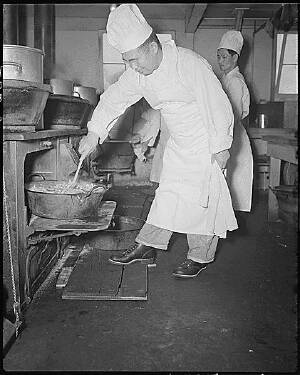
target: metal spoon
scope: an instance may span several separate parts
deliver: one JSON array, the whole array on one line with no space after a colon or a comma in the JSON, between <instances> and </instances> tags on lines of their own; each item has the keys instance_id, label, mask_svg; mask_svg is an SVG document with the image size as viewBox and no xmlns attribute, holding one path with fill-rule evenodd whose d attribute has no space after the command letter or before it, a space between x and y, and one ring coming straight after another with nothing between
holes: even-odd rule
<instances>
[{"instance_id":1,"label":"metal spoon","mask_svg":"<svg viewBox=\"0 0 300 375\"><path fill-rule=\"evenodd\" d=\"M75 175L71 183L70 184L71 187L73 187L77 184L76 183L78 177L78 174L83 162L84 158L85 157L81 156Z\"/></svg>"}]
</instances>

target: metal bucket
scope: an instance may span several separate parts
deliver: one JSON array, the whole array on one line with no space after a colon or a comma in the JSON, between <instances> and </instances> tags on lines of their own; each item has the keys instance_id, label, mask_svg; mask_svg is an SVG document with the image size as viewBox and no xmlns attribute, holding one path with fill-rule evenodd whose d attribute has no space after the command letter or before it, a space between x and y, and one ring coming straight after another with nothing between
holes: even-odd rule
<instances>
[{"instance_id":1,"label":"metal bucket","mask_svg":"<svg viewBox=\"0 0 300 375\"><path fill-rule=\"evenodd\" d=\"M97 247L98 249L111 251L114 250L125 250L129 247L135 243L135 239L143 225L144 225L145 221L140 218L130 217L126 216L114 215L112 219L111 223L108 229L101 231L97 233L94 232L90 234L89 240L91 245Z\"/></svg>"}]
</instances>

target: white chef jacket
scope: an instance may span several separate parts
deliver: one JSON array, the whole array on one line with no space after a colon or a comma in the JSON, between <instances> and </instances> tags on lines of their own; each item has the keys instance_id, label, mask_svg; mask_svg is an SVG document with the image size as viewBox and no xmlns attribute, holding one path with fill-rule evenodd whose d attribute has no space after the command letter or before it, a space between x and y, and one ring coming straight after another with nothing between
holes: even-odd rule
<instances>
[{"instance_id":1,"label":"white chef jacket","mask_svg":"<svg viewBox=\"0 0 300 375\"><path fill-rule=\"evenodd\" d=\"M222 76L221 81L224 89L228 96L233 108L235 117L234 133L234 137L231 149L230 150L230 158L227 164L227 180L232 199L233 209L241 211L251 211L252 195L253 173L253 160L251 147L249 138L245 129L242 124L241 120L249 114L250 97L248 89L243 76L240 72L238 67L235 67L232 71Z\"/></svg>"},{"instance_id":2,"label":"white chef jacket","mask_svg":"<svg viewBox=\"0 0 300 375\"><path fill-rule=\"evenodd\" d=\"M112 85L103 93L88 125L88 129L98 134L102 143L106 139L114 120L124 112L126 108L144 97L152 108L160 110L170 135L165 148L160 183L148 215L146 222L161 228L176 232L219 236L225 238L227 230L233 230L238 228L231 202L231 198L225 178L212 154L229 149L232 143L234 117L230 103L218 80L207 61L192 51L176 46L173 40L162 43L163 58L160 65L151 75L143 76L129 68L122 75L117 82Z\"/></svg>"}]
</instances>

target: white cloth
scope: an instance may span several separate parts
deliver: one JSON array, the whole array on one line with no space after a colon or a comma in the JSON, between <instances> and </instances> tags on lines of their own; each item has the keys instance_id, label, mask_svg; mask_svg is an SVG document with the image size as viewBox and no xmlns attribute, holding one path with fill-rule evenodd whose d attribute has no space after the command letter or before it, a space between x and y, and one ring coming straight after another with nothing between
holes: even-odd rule
<instances>
[{"instance_id":1,"label":"white cloth","mask_svg":"<svg viewBox=\"0 0 300 375\"><path fill-rule=\"evenodd\" d=\"M222 48L226 49L230 49L236 52L240 55L243 45L243 37L241 33L241 32L234 30L228 30L222 37L219 45L217 49L221 49Z\"/></svg>"},{"instance_id":2,"label":"white cloth","mask_svg":"<svg viewBox=\"0 0 300 375\"><path fill-rule=\"evenodd\" d=\"M154 155L152 160L152 164L150 174L150 181L155 182L159 184L162 167L162 163L165 146L169 137L169 133L166 125L158 110L155 110L150 107L142 113L141 118L145 120L143 126L138 132L142 143L147 141L147 146L152 147L158 139L155 149ZM143 157L146 150L142 150L144 154L139 156L134 148L135 153L141 161Z\"/></svg>"},{"instance_id":3,"label":"white cloth","mask_svg":"<svg viewBox=\"0 0 300 375\"><path fill-rule=\"evenodd\" d=\"M135 154L138 158L138 159L142 161L146 161L145 153L149 147L153 146L156 140L160 127L160 113L147 105L149 107L142 113L140 118L135 126L139 128L135 134L133 138L138 137L139 142L132 142L132 146Z\"/></svg>"},{"instance_id":4,"label":"white cloth","mask_svg":"<svg viewBox=\"0 0 300 375\"><path fill-rule=\"evenodd\" d=\"M110 44L121 53L127 52L140 46L150 35L153 29L147 22L140 11L136 4L122 4L110 12L107 24L107 37Z\"/></svg>"},{"instance_id":5,"label":"white cloth","mask_svg":"<svg viewBox=\"0 0 300 375\"><path fill-rule=\"evenodd\" d=\"M151 108L149 108L149 109L142 113L141 118L145 120L146 122L145 126L139 133L141 136L141 142L148 142L148 146L151 147L154 145L156 139L160 129L160 112Z\"/></svg>"},{"instance_id":6,"label":"white cloth","mask_svg":"<svg viewBox=\"0 0 300 375\"><path fill-rule=\"evenodd\" d=\"M163 161L163 157L165 149L166 144L170 136L168 130L167 126L164 121L165 120L161 119L161 123L159 137L158 143L157 143L154 155L152 162L152 165L150 175L150 181L158 183L160 182L160 177L162 169Z\"/></svg>"},{"instance_id":7,"label":"white cloth","mask_svg":"<svg viewBox=\"0 0 300 375\"><path fill-rule=\"evenodd\" d=\"M100 136L100 143L104 141L112 125L113 120L124 112L126 108L144 97L153 108L160 110L170 135L165 148L160 184L158 188L147 219L147 223L176 232L210 235L216 235L225 238L227 230L233 230L238 228L231 202L231 198L225 178L212 154L231 148L234 118L230 103L218 80L207 61L192 51L176 46L172 40L162 44L163 58L161 64L151 75L143 76L129 68L122 75L116 83L112 85L103 93L87 128Z\"/></svg>"},{"instance_id":8,"label":"white cloth","mask_svg":"<svg viewBox=\"0 0 300 375\"><path fill-rule=\"evenodd\" d=\"M226 177L231 195L232 199L233 209L241 211L251 211L252 195L253 173L253 160L251 147L249 138L245 129L242 124L241 120L249 114L250 97L248 89L243 76L240 72L238 67L236 67L226 75L222 76L221 81L224 89L230 100L234 111L235 119L233 143L230 152L230 158L227 164L227 170Z\"/></svg>"}]
</instances>

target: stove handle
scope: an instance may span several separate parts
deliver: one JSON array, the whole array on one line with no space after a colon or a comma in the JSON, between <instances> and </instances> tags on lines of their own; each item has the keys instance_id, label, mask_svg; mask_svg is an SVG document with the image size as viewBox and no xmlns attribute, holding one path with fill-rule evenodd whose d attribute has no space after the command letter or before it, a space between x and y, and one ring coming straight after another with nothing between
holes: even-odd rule
<instances>
[{"instance_id":1,"label":"stove handle","mask_svg":"<svg viewBox=\"0 0 300 375\"><path fill-rule=\"evenodd\" d=\"M38 176L42 177L43 180L47 180L46 179L41 173L32 173L27 176L27 180L29 181L29 179L33 176Z\"/></svg>"},{"instance_id":2,"label":"stove handle","mask_svg":"<svg viewBox=\"0 0 300 375\"><path fill-rule=\"evenodd\" d=\"M50 141L42 141L40 144L40 146L45 148L49 149L54 147L52 142Z\"/></svg>"},{"instance_id":3,"label":"stove handle","mask_svg":"<svg viewBox=\"0 0 300 375\"><path fill-rule=\"evenodd\" d=\"M18 63L10 61L3 61L2 65L3 64L4 65L8 65L15 66L19 72L20 74L22 71L22 65Z\"/></svg>"}]
</instances>

